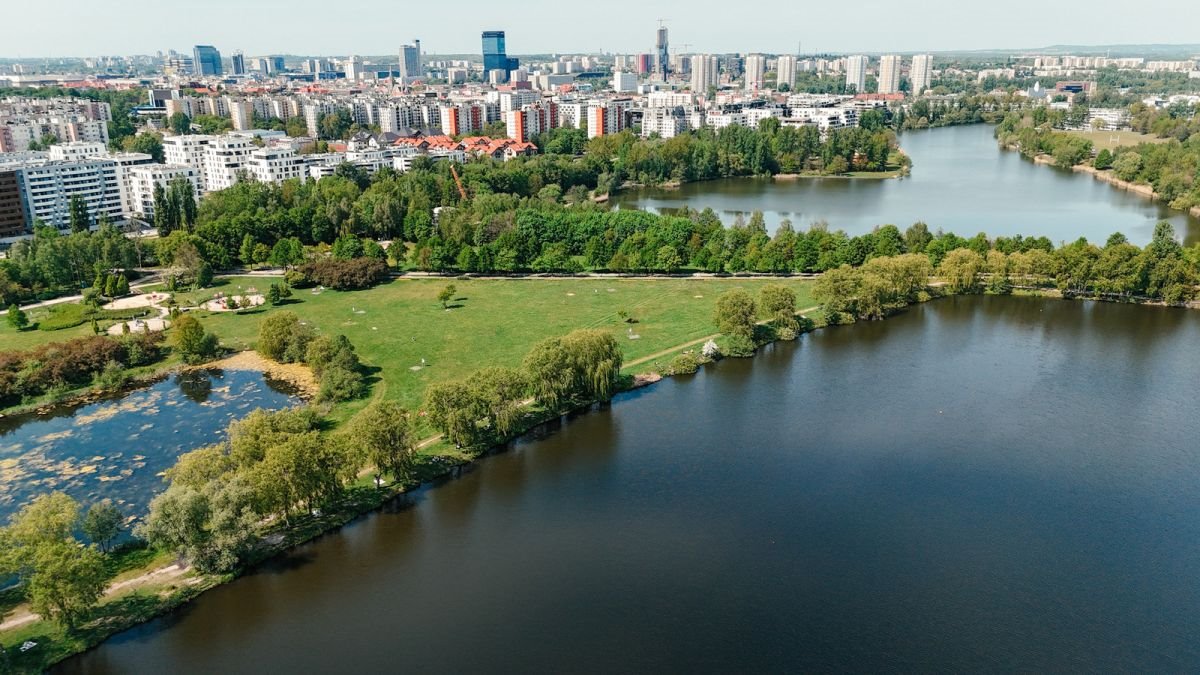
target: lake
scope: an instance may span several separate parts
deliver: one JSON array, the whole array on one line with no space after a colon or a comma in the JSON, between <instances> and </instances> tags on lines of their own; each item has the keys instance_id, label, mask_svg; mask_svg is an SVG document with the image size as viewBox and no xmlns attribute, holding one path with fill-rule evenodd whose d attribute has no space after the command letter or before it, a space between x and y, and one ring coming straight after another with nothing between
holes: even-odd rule
<instances>
[{"instance_id":1,"label":"lake","mask_svg":"<svg viewBox=\"0 0 1200 675\"><path fill-rule=\"evenodd\" d=\"M1046 236L1056 243L1085 237L1101 245L1112 232L1122 231L1133 243L1144 244L1150 240L1155 222L1168 219L1189 244L1200 241L1200 219L1094 179L1088 175L1036 164L1014 152L999 149L991 125L974 125L905 132L900 138L901 147L914 159L910 177L889 180L830 178L790 180L739 178L686 184L675 190L645 189L621 193L612 200L617 206L669 213L685 205L698 211L711 206L728 226L740 214L747 218L754 210L762 210L772 230L782 218L789 218L797 229L806 229L811 223L822 220L853 235L867 233L880 224L893 224L903 230L914 222L925 220L932 232L939 228L969 237L981 231L991 236L1006 235Z\"/></svg>"},{"instance_id":2,"label":"lake","mask_svg":"<svg viewBox=\"0 0 1200 675\"><path fill-rule=\"evenodd\" d=\"M111 499L128 516L144 516L150 499L165 487L161 473L171 467L180 454L223 438L228 424L258 408L279 409L300 402L292 388L257 371L228 369L204 369L177 373L148 386L95 402L49 408L47 414L30 413L0 418L0 520L5 520L38 494L63 490L86 506L103 499Z\"/></svg>"},{"instance_id":3,"label":"lake","mask_svg":"<svg viewBox=\"0 0 1200 675\"><path fill-rule=\"evenodd\" d=\"M65 673L414 672L1113 671L1200 672L1200 422L1195 383L1200 380L1200 314L1188 310L1011 297L963 297L921 305L887 321L822 330L748 360L731 360L618 397L610 407L569 420L519 442L439 486L421 489L393 508L373 514L203 596L179 612L126 632L58 668Z\"/></svg>"}]
</instances>

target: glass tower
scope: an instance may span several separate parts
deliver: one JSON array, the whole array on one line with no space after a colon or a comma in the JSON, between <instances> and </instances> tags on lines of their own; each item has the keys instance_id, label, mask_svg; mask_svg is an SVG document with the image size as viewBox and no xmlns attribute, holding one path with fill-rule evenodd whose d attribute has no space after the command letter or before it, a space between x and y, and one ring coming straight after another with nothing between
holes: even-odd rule
<instances>
[{"instance_id":1,"label":"glass tower","mask_svg":"<svg viewBox=\"0 0 1200 675\"><path fill-rule=\"evenodd\" d=\"M482 48L485 78L492 70L500 70L506 72L505 79L507 81L507 73L518 68L519 60L507 57L504 31L483 31L482 36Z\"/></svg>"},{"instance_id":2,"label":"glass tower","mask_svg":"<svg viewBox=\"0 0 1200 675\"><path fill-rule=\"evenodd\" d=\"M194 57L193 62L194 74L200 76L208 76L212 75L219 76L223 74L222 62L220 52L213 46L199 45L194 47Z\"/></svg>"}]
</instances>

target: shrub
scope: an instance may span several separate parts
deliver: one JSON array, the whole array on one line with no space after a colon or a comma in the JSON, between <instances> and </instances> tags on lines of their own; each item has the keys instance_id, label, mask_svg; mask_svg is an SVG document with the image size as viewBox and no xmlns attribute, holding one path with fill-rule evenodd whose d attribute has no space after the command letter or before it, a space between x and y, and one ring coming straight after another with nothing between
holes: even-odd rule
<instances>
[{"instance_id":1,"label":"shrub","mask_svg":"<svg viewBox=\"0 0 1200 675\"><path fill-rule=\"evenodd\" d=\"M731 357L740 358L753 356L756 351L757 347L752 339L741 333L736 333L728 336L725 349L724 354Z\"/></svg>"},{"instance_id":2,"label":"shrub","mask_svg":"<svg viewBox=\"0 0 1200 675\"><path fill-rule=\"evenodd\" d=\"M360 373L340 366L331 366L324 371L321 377L317 398L318 402L333 402L351 400L362 396L367 392L364 380Z\"/></svg>"},{"instance_id":3,"label":"shrub","mask_svg":"<svg viewBox=\"0 0 1200 675\"><path fill-rule=\"evenodd\" d=\"M309 263L301 267L300 271L309 282L336 290L355 290L368 288L387 279L388 267L386 263L375 258L356 258L347 260L329 259Z\"/></svg>"},{"instance_id":4,"label":"shrub","mask_svg":"<svg viewBox=\"0 0 1200 675\"><path fill-rule=\"evenodd\" d=\"M669 366L667 375L693 374L699 370L700 365L700 361L694 353L689 351L680 354L674 357Z\"/></svg>"}]
</instances>

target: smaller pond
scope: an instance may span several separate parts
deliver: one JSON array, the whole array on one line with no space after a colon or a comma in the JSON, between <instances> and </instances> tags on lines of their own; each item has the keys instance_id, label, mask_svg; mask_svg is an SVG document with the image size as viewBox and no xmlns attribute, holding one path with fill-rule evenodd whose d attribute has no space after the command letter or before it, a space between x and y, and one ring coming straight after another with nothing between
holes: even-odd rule
<instances>
[{"instance_id":1,"label":"smaller pond","mask_svg":"<svg viewBox=\"0 0 1200 675\"><path fill-rule=\"evenodd\" d=\"M86 505L109 498L128 516L143 516L152 497L164 487L161 473L171 467L179 455L222 438L229 423L259 408L282 409L300 401L291 387L253 370L209 369L176 373L152 385L105 400L50 409L47 414L30 413L0 418L0 523L42 492L63 491Z\"/></svg>"}]
</instances>

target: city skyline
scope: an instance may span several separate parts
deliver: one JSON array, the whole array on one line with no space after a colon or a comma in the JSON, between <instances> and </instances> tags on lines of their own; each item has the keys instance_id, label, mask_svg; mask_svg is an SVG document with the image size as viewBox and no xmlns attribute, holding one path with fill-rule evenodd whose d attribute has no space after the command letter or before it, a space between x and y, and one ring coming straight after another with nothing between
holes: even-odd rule
<instances>
[{"instance_id":1,"label":"city skyline","mask_svg":"<svg viewBox=\"0 0 1200 675\"><path fill-rule=\"evenodd\" d=\"M652 52L659 18L669 30L672 52L812 53L966 51L985 49L1029 49L1078 42L1084 34L1088 44L1194 44L1194 27L1200 9L1183 9L1170 0L1148 0L1137 5L1136 16L1158 13L1175 17L1170 23L1134 22L1135 10L1110 0L1091 5L1086 14L1069 7L1015 0L1002 7L972 7L968 15L960 3L932 0L916 12L910 7L873 0L861 2L854 15L871 17L869 22L847 21L842 7L801 6L779 0L765 0L754 14L731 13L726 2L699 0L682 9L677 3L616 0L608 5L609 16L622 17L619 30L592 29L580 36L568 36L563 26L597 26L585 6L555 5L514 18L505 8L475 0L462 3L464 21L444 22L438 8L419 6L405 9L403 21L384 29L354 30L350 15L344 21L290 22L286 31L261 30L263 25L279 25L278 7L217 0L207 4L204 12L188 14L187 21L164 21L163 13L131 13L114 0L61 0L62 13L75 19L59 27L65 38L49 43L30 30L7 35L2 58L50 58L146 54L210 43L228 55L239 49L248 54L394 55L401 42L396 33L421 39L428 54L478 54L480 30L505 30L511 54L600 52L623 53ZM5 12L11 25L35 25L41 13L31 5L16 5ZM385 13L394 7L379 0L368 0L355 6L365 13ZM314 0L296 0L287 7L290 12L322 9ZM348 26L345 31L329 31L331 24ZM112 26L108 31L94 31L95 25Z\"/></svg>"}]
</instances>

